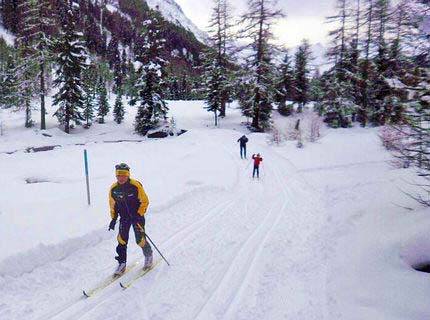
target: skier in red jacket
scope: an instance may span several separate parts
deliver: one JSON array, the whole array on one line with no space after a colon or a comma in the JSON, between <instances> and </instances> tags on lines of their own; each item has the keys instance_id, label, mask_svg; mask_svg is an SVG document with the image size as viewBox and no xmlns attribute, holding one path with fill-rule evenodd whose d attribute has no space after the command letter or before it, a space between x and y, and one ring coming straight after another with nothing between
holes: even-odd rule
<instances>
[{"instance_id":1,"label":"skier in red jacket","mask_svg":"<svg viewBox=\"0 0 430 320\"><path fill-rule=\"evenodd\" d=\"M263 159L259 153L257 155L253 154L252 158L254 161L253 176L252 176L254 179L255 175L256 174L257 174L257 178L259 178L259 168L260 164L263 160Z\"/></svg>"}]
</instances>

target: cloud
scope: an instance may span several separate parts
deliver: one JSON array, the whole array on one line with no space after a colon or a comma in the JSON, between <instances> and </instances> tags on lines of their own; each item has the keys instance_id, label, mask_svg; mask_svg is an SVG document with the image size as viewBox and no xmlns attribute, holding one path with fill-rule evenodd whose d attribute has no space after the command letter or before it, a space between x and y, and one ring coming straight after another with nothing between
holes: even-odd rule
<instances>
[{"instance_id":1,"label":"cloud","mask_svg":"<svg viewBox=\"0 0 430 320\"><path fill-rule=\"evenodd\" d=\"M335 0L322 1L318 0L279 0L277 8L282 8L287 15L287 19L282 19L274 28L274 32L279 44L284 44L289 47L296 46L300 43L303 38L307 38L312 43L325 43L328 30L328 26L324 23L325 17L333 13ZM213 0L175 0L182 8L185 14L201 29L206 31L213 4ZM230 4L232 5L234 10L233 15L238 16L246 10L246 0L230 0Z\"/></svg>"},{"instance_id":2,"label":"cloud","mask_svg":"<svg viewBox=\"0 0 430 320\"><path fill-rule=\"evenodd\" d=\"M312 16L305 16L303 17L290 17L279 21L274 27L274 33L277 39L276 38L276 43L290 47L298 46L304 38L308 39L310 43L325 43L329 25L324 24L324 18Z\"/></svg>"}]
</instances>

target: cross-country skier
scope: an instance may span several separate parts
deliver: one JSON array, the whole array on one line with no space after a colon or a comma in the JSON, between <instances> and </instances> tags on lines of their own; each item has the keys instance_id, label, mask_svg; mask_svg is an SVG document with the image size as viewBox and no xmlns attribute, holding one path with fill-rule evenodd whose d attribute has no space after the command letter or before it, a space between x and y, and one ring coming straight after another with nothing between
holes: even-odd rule
<instances>
[{"instance_id":1,"label":"cross-country skier","mask_svg":"<svg viewBox=\"0 0 430 320\"><path fill-rule=\"evenodd\" d=\"M246 160L246 143L248 142L248 138L244 135L242 137L237 140L237 142L240 142L240 153L241 159L245 158Z\"/></svg>"},{"instance_id":2,"label":"cross-country skier","mask_svg":"<svg viewBox=\"0 0 430 320\"><path fill-rule=\"evenodd\" d=\"M259 178L259 168L260 164L263 160L263 159L259 153L257 155L253 154L252 158L254 161L253 175L252 176L254 179L255 175L256 174L257 174L257 178Z\"/></svg>"},{"instance_id":3,"label":"cross-country skier","mask_svg":"<svg viewBox=\"0 0 430 320\"><path fill-rule=\"evenodd\" d=\"M138 181L130 178L130 169L127 164L122 163L115 166L117 182L112 185L109 192L109 200L111 217L112 219L109 225L109 230L114 230L118 215L120 218L119 231L117 236L118 244L116 248L117 255L115 258L119 264L114 274L119 275L125 272L127 256L127 246L130 227L133 226L136 242L142 248L145 259L144 268L150 268L153 260L152 249L150 245L146 240L145 231L145 220L144 216L149 205L149 201L141 183Z\"/></svg>"}]
</instances>

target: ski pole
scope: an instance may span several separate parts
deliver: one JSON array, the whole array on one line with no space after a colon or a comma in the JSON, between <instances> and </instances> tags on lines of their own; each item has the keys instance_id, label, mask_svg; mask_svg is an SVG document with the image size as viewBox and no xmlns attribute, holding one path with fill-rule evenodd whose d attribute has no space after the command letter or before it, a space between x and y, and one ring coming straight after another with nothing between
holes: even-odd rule
<instances>
[{"instance_id":1,"label":"ski pole","mask_svg":"<svg viewBox=\"0 0 430 320\"><path fill-rule=\"evenodd\" d=\"M167 264L169 266L170 266L169 262L168 262L157 247L151 239L147 233L145 233L146 239L147 237L150 242L155 248L160 255Z\"/></svg>"}]
</instances>

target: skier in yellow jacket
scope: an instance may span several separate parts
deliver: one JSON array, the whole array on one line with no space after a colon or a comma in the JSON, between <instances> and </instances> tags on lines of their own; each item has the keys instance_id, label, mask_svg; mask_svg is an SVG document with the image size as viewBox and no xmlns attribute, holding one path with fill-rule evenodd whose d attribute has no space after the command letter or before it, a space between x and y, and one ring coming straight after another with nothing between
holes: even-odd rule
<instances>
[{"instance_id":1,"label":"skier in yellow jacket","mask_svg":"<svg viewBox=\"0 0 430 320\"><path fill-rule=\"evenodd\" d=\"M116 248L117 255L115 258L119 264L114 275L119 275L125 272L127 256L127 245L129 237L129 232L131 225L133 228L137 244L142 248L145 259L144 268L148 268L152 266L153 258L152 249L150 245L146 240L145 231L145 214L149 205L149 201L141 183L138 181L130 178L130 169L127 164L122 163L115 166L117 182L112 185L109 192L109 199L111 218L112 219L109 225L109 230L114 230L118 216L120 217L119 231L117 236L118 244Z\"/></svg>"}]
</instances>

